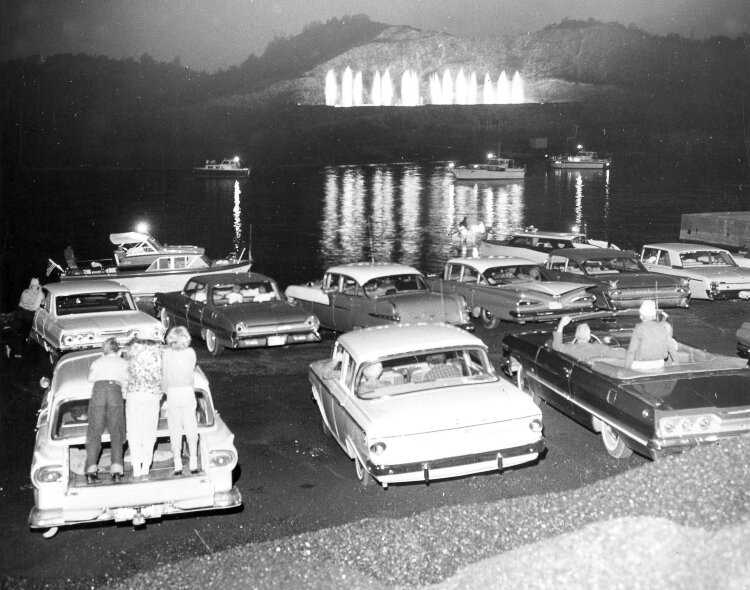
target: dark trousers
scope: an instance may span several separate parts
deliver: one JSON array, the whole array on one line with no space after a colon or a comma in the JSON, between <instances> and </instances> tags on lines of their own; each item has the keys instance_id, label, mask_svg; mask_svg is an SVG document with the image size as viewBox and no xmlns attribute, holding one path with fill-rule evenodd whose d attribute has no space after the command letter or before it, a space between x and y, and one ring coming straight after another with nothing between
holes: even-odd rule
<instances>
[{"instance_id":1,"label":"dark trousers","mask_svg":"<svg viewBox=\"0 0 750 590\"><path fill-rule=\"evenodd\" d=\"M96 381L93 386L93 390L88 407L88 426L86 440L86 450L87 454L85 470L88 473L97 471L98 462L101 451L101 438L106 426L110 435L111 445L111 473L123 473L123 449L125 438L125 421L124 404L119 381Z\"/></svg>"},{"instance_id":2,"label":"dark trousers","mask_svg":"<svg viewBox=\"0 0 750 590\"><path fill-rule=\"evenodd\" d=\"M21 354L24 349L26 342L32 328L35 312L19 307L15 311L13 317L12 324L16 334L14 354Z\"/></svg>"}]
</instances>

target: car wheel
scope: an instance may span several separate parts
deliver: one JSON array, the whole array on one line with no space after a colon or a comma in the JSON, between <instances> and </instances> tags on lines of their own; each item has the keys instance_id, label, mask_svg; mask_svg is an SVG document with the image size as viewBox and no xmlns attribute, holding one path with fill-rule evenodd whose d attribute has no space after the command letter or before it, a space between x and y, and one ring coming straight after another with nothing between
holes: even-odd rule
<instances>
[{"instance_id":1,"label":"car wheel","mask_svg":"<svg viewBox=\"0 0 750 590\"><path fill-rule=\"evenodd\" d=\"M374 480L370 473L367 471L357 455L355 454L354 460L357 476L361 483L364 487L368 487L373 486Z\"/></svg>"},{"instance_id":2,"label":"car wheel","mask_svg":"<svg viewBox=\"0 0 750 590\"><path fill-rule=\"evenodd\" d=\"M55 536L58 531L58 527L51 527L42 533L43 538L48 539L53 538L51 537Z\"/></svg>"},{"instance_id":3,"label":"car wheel","mask_svg":"<svg viewBox=\"0 0 750 590\"><path fill-rule=\"evenodd\" d=\"M530 396L534 404L538 405L539 407L542 401L540 396L532 391L531 387L528 380L526 378L525 371L522 365L519 365L519 368L516 373L516 384L519 389Z\"/></svg>"},{"instance_id":4,"label":"car wheel","mask_svg":"<svg viewBox=\"0 0 750 590\"><path fill-rule=\"evenodd\" d=\"M171 320L169 315L166 309L162 308L159 313L159 317L162 324L165 330L169 330L171 327Z\"/></svg>"},{"instance_id":5,"label":"car wheel","mask_svg":"<svg viewBox=\"0 0 750 590\"><path fill-rule=\"evenodd\" d=\"M633 451L625 443L617 432L610 425L605 422L602 422L601 427L601 432L602 440L607 451L611 456L617 459L623 459L629 457Z\"/></svg>"},{"instance_id":6,"label":"car wheel","mask_svg":"<svg viewBox=\"0 0 750 590\"><path fill-rule=\"evenodd\" d=\"M214 356L218 356L222 354L225 348L219 343L217 335L211 330L207 328L205 335L205 339L207 348L210 354Z\"/></svg>"},{"instance_id":7,"label":"car wheel","mask_svg":"<svg viewBox=\"0 0 750 590\"><path fill-rule=\"evenodd\" d=\"M500 321L499 319L486 309L482 308L481 313L481 318L483 326L488 329L495 329L499 325Z\"/></svg>"}]
</instances>

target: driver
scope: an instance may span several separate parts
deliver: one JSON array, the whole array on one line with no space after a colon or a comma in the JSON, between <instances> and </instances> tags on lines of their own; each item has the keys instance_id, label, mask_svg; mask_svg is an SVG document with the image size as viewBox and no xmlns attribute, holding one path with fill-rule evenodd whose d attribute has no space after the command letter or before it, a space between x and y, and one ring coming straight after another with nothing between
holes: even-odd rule
<instances>
[{"instance_id":1,"label":"driver","mask_svg":"<svg viewBox=\"0 0 750 590\"><path fill-rule=\"evenodd\" d=\"M575 336L572 342L566 343L563 342L563 328L572 321L571 317L566 315L561 318L557 328L553 334L552 348L557 351L571 355L582 361L603 357L625 359L627 352L624 348L615 348L602 343L592 336L589 326L585 323L581 323L576 326Z\"/></svg>"}]
</instances>

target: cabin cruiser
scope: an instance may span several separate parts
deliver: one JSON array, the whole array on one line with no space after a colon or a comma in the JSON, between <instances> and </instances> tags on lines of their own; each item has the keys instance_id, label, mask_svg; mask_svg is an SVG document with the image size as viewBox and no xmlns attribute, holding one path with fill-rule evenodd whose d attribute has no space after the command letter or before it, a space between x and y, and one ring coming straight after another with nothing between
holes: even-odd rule
<instances>
[{"instance_id":1,"label":"cabin cruiser","mask_svg":"<svg viewBox=\"0 0 750 590\"><path fill-rule=\"evenodd\" d=\"M214 160L207 160L204 166L194 168L194 175L201 177L210 177L227 178L244 177L248 176L250 172L250 167L241 167L239 156L232 158L227 158L218 163Z\"/></svg>"},{"instance_id":2,"label":"cabin cruiser","mask_svg":"<svg viewBox=\"0 0 750 590\"><path fill-rule=\"evenodd\" d=\"M496 157L489 153L486 163L452 167L451 172L457 181L505 180L522 179L525 177L526 170L525 166L518 165L514 160L507 158Z\"/></svg>"},{"instance_id":3,"label":"cabin cruiser","mask_svg":"<svg viewBox=\"0 0 750 590\"><path fill-rule=\"evenodd\" d=\"M550 159L550 167L554 169L594 169L601 170L609 168L611 164L611 158L601 157L595 151L580 151L575 154L571 154L560 156L552 156Z\"/></svg>"}]
</instances>

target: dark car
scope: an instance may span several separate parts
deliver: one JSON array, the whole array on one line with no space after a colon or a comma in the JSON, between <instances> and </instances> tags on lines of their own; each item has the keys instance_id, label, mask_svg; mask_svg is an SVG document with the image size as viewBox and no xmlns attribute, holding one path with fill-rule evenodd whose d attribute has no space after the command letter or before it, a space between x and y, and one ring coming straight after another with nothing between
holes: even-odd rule
<instances>
[{"instance_id":1,"label":"dark car","mask_svg":"<svg viewBox=\"0 0 750 590\"><path fill-rule=\"evenodd\" d=\"M745 321L736 332L738 354L743 357L750 357L750 321Z\"/></svg>"},{"instance_id":2,"label":"dark car","mask_svg":"<svg viewBox=\"0 0 750 590\"><path fill-rule=\"evenodd\" d=\"M690 291L687 279L650 273L639 260L637 255L634 251L603 248L566 248L551 251L546 263L547 275L551 280L586 283L596 285L593 291L597 296L597 306L603 309L626 309L639 307L644 299L656 300L658 307L689 307Z\"/></svg>"},{"instance_id":3,"label":"dark car","mask_svg":"<svg viewBox=\"0 0 750 590\"><path fill-rule=\"evenodd\" d=\"M220 355L225 348L257 348L320 341L318 318L289 303L272 278L252 271L251 273L229 273L195 276L189 279L181 292L155 293L155 309L165 329L177 324L185 326L193 336L199 336L205 340L208 350L214 355Z\"/></svg>"},{"instance_id":4,"label":"dark car","mask_svg":"<svg viewBox=\"0 0 750 590\"><path fill-rule=\"evenodd\" d=\"M517 384L537 402L543 400L582 424L600 433L606 449L615 458L627 457L635 450L651 459L750 432L750 371L746 360L707 352L682 343L678 344L677 361L647 372L624 369L622 360L613 358L579 359L569 353L553 350L551 328L545 330L509 335L503 341L506 371L515 377ZM572 341L577 322L586 320L595 340L616 348L627 348L638 317L634 309L617 312L601 312L575 317L564 332L563 342Z\"/></svg>"}]
</instances>

